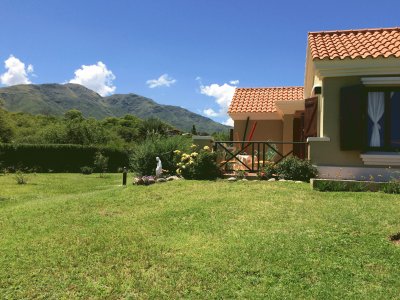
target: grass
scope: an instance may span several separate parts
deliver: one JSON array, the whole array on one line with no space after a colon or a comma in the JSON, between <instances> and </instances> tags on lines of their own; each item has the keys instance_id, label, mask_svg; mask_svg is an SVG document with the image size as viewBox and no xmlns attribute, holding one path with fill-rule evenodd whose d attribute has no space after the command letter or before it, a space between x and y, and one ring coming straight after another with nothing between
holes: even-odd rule
<instances>
[{"instance_id":1,"label":"grass","mask_svg":"<svg viewBox=\"0 0 400 300\"><path fill-rule=\"evenodd\" d=\"M400 282L400 247L388 241L388 236L400 231L399 196L380 193L325 193L312 191L308 185L285 182L224 182L175 181L151 186L120 186L120 175L112 175L104 179L94 175L86 176L78 174L40 174L30 176L27 185L17 185L12 175L0 176L0 296L6 299L38 298L43 299L105 298L109 299L190 298L314 299L347 298L368 299L399 298Z\"/></svg>"}]
</instances>

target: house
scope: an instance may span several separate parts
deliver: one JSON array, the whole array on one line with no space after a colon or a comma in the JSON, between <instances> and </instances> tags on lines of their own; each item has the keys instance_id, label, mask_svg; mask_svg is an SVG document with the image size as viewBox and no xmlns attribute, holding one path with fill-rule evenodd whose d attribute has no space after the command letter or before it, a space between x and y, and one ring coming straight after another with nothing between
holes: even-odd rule
<instances>
[{"instance_id":1,"label":"house","mask_svg":"<svg viewBox=\"0 0 400 300\"><path fill-rule=\"evenodd\" d=\"M268 93L263 89L237 89L228 112L234 121L234 131L240 135L246 116L262 121L265 125L259 127L266 129L258 133L260 138L284 140L291 137L295 140L290 134L290 127L297 114L302 120L302 138L308 141L308 157L317 167L322 178L365 179L372 177L376 179L387 179L400 176L400 28L373 29L309 32L308 37L304 86L302 99L297 96L272 96L261 98L260 93ZM273 88L268 91L290 90L295 88ZM275 120L276 125L272 126L272 120ZM241 97L241 93L248 96Z\"/></svg>"},{"instance_id":2,"label":"house","mask_svg":"<svg viewBox=\"0 0 400 300\"><path fill-rule=\"evenodd\" d=\"M299 86L297 87L276 87L254 88L236 88L228 113L234 122L233 138L237 141L246 140L248 136L249 132L248 128L253 128L257 122L252 141L294 141L293 131L294 116L297 111L304 110L304 88ZM293 150L292 144L285 144L287 145L278 146L280 151L286 154Z\"/></svg>"}]
</instances>

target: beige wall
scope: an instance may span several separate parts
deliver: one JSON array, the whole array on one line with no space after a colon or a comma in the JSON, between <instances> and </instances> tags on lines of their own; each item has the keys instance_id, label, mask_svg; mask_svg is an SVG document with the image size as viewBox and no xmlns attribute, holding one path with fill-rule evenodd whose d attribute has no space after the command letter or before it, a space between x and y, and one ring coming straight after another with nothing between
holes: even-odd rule
<instances>
[{"instance_id":1,"label":"beige wall","mask_svg":"<svg viewBox=\"0 0 400 300\"><path fill-rule=\"evenodd\" d=\"M248 126L246 137L247 140L249 136L255 122L257 122L257 126L254 133L252 140L255 141L265 141L269 140L276 141L282 141L283 123L281 120L262 120L254 121L250 120ZM246 120L234 120L234 139L243 140L243 136L246 124Z\"/></svg>"},{"instance_id":2,"label":"beige wall","mask_svg":"<svg viewBox=\"0 0 400 300\"><path fill-rule=\"evenodd\" d=\"M248 139L251 131L255 122L257 122L257 126L254 133L252 140L255 141L283 141L283 124L282 120L260 120L254 121L250 120L249 123L246 136L246 140ZM234 140L238 140L242 141L245 128L246 124L246 120L234 120ZM278 147L280 151L283 147Z\"/></svg>"},{"instance_id":3,"label":"beige wall","mask_svg":"<svg viewBox=\"0 0 400 300\"><path fill-rule=\"evenodd\" d=\"M285 142L289 142L293 141L293 121L294 115L284 115L283 120L283 141ZM291 151L292 151L293 147L293 145L291 144L284 144L283 147L283 154L285 155Z\"/></svg>"},{"instance_id":4,"label":"beige wall","mask_svg":"<svg viewBox=\"0 0 400 300\"><path fill-rule=\"evenodd\" d=\"M336 77L323 79L322 94L320 98L320 107L321 111L319 128L320 128L319 136L330 137L330 142L311 142L309 149L309 156L312 162L318 165L349 166L363 166L359 151L340 151L340 122L339 118L340 92L342 87L360 84L361 81L359 76L352 76L350 77Z\"/></svg>"}]
</instances>

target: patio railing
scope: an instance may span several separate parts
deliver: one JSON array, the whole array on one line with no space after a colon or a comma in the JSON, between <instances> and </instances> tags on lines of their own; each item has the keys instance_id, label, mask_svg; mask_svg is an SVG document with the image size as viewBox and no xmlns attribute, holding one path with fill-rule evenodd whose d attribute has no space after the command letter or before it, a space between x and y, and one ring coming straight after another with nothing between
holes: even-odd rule
<instances>
[{"instance_id":1,"label":"patio railing","mask_svg":"<svg viewBox=\"0 0 400 300\"><path fill-rule=\"evenodd\" d=\"M275 164L287 157L293 155L302 158L307 158L307 142L293 142L271 141L214 141L214 149L218 154L218 161L220 165L226 172L239 170L243 170L249 172L260 172L267 163L271 163ZM291 145L290 150L284 149L284 145Z\"/></svg>"}]
</instances>

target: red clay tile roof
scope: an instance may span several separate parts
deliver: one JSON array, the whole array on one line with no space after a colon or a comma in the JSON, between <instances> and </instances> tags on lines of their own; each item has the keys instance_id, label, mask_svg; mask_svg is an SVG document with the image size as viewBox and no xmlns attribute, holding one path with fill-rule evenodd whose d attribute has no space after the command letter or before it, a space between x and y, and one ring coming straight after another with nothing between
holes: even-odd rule
<instances>
[{"instance_id":1,"label":"red clay tile roof","mask_svg":"<svg viewBox=\"0 0 400 300\"><path fill-rule=\"evenodd\" d=\"M387 57L391 56L396 58L400 57L400 30L399 26L394 28L367 29L353 30L333 31L311 32L308 33L308 41L311 52L312 60L335 59L344 59L348 58L352 59L359 58L368 58Z\"/></svg>"},{"instance_id":2,"label":"red clay tile roof","mask_svg":"<svg viewBox=\"0 0 400 300\"><path fill-rule=\"evenodd\" d=\"M304 87L269 87L267 88L236 88L234 95L229 108L228 113L243 113L253 112L258 113L273 112L277 111L275 104L276 101L283 100L289 101L302 100L304 99Z\"/></svg>"}]
</instances>

